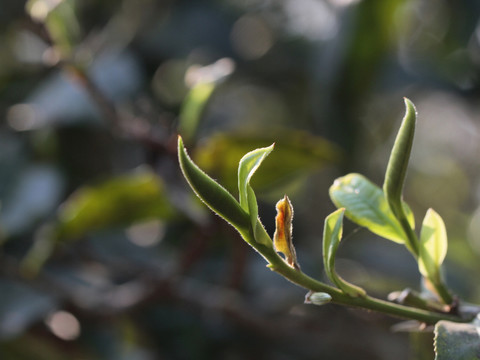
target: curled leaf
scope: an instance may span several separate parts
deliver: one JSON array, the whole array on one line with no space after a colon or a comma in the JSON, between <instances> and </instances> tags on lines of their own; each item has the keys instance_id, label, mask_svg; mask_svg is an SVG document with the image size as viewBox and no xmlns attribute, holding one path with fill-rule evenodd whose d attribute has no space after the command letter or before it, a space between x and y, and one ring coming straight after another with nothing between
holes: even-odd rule
<instances>
[{"instance_id":1,"label":"curled leaf","mask_svg":"<svg viewBox=\"0 0 480 360\"><path fill-rule=\"evenodd\" d=\"M182 137L178 137L178 152L179 162L183 173L189 184L199 198L214 212L223 218L238 230L243 235L247 233L251 227L248 214L240 205L230 193L201 170L189 157L183 145Z\"/></svg>"},{"instance_id":2,"label":"curled leaf","mask_svg":"<svg viewBox=\"0 0 480 360\"><path fill-rule=\"evenodd\" d=\"M343 220L345 209L341 208L329 215L325 220L323 238L323 258L325 271L330 280L340 288L344 292L352 297L365 296L366 294L365 290L346 281L337 274L335 270L335 259L337 250L341 240L343 229Z\"/></svg>"},{"instance_id":3,"label":"curled leaf","mask_svg":"<svg viewBox=\"0 0 480 360\"><path fill-rule=\"evenodd\" d=\"M281 252L285 255L287 263L294 268L299 269L299 266L297 261L295 249L292 240L292 230L293 208L289 199L285 194L283 199L279 200L276 205L277 214L276 219L276 229L274 235L274 247L277 252Z\"/></svg>"},{"instance_id":4,"label":"curled leaf","mask_svg":"<svg viewBox=\"0 0 480 360\"><path fill-rule=\"evenodd\" d=\"M268 156L273 149L274 145L272 144L271 146L257 149L250 152L243 156L239 163L238 172L238 184L240 205L249 215L251 226L254 232L255 241L271 247L271 240L266 233L266 232L258 217L258 207L255 194L250 184L251 178L267 156Z\"/></svg>"},{"instance_id":5,"label":"curled leaf","mask_svg":"<svg viewBox=\"0 0 480 360\"><path fill-rule=\"evenodd\" d=\"M402 200L402 193L414 137L416 122L416 109L412 102L405 97L406 112L394 143L387 167L383 186L383 190L389 206L393 214L397 218L406 234L405 243L406 247L416 256L418 256L418 241L416 235L413 230L409 225Z\"/></svg>"},{"instance_id":6,"label":"curled leaf","mask_svg":"<svg viewBox=\"0 0 480 360\"><path fill-rule=\"evenodd\" d=\"M249 195L248 190L251 178L264 160L270 153L273 150L274 144L270 145L272 146L256 149L251 151L243 156L239 163L238 172L238 180L239 196L240 204L245 211L248 211L249 207L248 200Z\"/></svg>"},{"instance_id":7,"label":"curled leaf","mask_svg":"<svg viewBox=\"0 0 480 360\"><path fill-rule=\"evenodd\" d=\"M391 211L383 193L381 189L361 174L352 173L343 177L336 179L329 191L330 197L334 204L339 208L345 208L345 215L351 220L359 225L367 228L372 232L380 236L401 244L405 243L406 235L400 224ZM403 203L410 225L414 229L414 218L412 213L407 204Z\"/></svg>"},{"instance_id":8,"label":"curled leaf","mask_svg":"<svg viewBox=\"0 0 480 360\"><path fill-rule=\"evenodd\" d=\"M416 110L414 105L409 99L405 98L406 112L394 143L387 167L383 188L387 200L392 211L397 218L404 211L401 202L402 193L414 137L416 121Z\"/></svg>"}]
</instances>

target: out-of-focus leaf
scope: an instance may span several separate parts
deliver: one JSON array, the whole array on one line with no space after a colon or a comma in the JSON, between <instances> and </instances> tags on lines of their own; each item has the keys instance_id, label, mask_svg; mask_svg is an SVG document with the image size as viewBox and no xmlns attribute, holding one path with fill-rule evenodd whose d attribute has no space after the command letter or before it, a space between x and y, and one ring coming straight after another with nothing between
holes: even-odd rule
<instances>
[{"instance_id":1,"label":"out-of-focus leaf","mask_svg":"<svg viewBox=\"0 0 480 360\"><path fill-rule=\"evenodd\" d=\"M233 175L235 171L235 166L245 153L254 148L260 148L269 143L276 143L275 150L269 157L269 161L262 165L252 182L254 188L260 193L293 179L297 179L302 175L326 165L339 161L341 157L341 152L335 145L319 137L308 134L304 132L291 129L287 130L269 130L260 130L254 134L242 133L223 133L211 137L198 147L195 158L198 164L204 169L222 179L222 183L228 189L232 191L236 188L237 180Z\"/></svg>"},{"instance_id":2,"label":"out-of-focus leaf","mask_svg":"<svg viewBox=\"0 0 480 360\"><path fill-rule=\"evenodd\" d=\"M336 179L329 191L331 199L337 207L346 209L345 213L348 218L358 224L367 228L374 233L387 239L400 243L404 243L406 236L401 226L391 211L381 189L362 175L354 173L352 173L343 177ZM414 218L412 213L408 206L403 202L403 206L407 215L411 227L414 228Z\"/></svg>"},{"instance_id":3,"label":"out-of-focus leaf","mask_svg":"<svg viewBox=\"0 0 480 360\"><path fill-rule=\"evenodd\" d=\"M69 56L78 40L80 33L80 26L77 20L74 7L75 2L71 0L57 1L48 2L40 0L29 0L26 5L26 8L30 15L37 21L44 22L54 43L57 48L61 52L62 56Z\"/></svg>"},{"instance_id":4,"label":"out-of-focus leaf","mask_svg":"<svg viewBox=\"0 0 480 360\"><path fill-rule=\"evenodd\" d=\"M215 88L215 84L212 82L201 82L193 87L187 95L183 103L179 117L179 131L187 143L194 137L196 131L205 107L209 99Z\"/></svg>"},{"instance_id":5,"label":"out-of-focus leaf","mask_svg":"<svg viewBox=\"0 0 480 360\"><path fill-rule=\"evenodd\" d=\"M471 360L480 359L480 325L478 317L470 323L456 323L443 320L438 322L435 327L434 347L436 356L435 355L435 360Z\"/></svg>"},{"instance_id":6,"label":"out-of-focus leaf","mask_svg":"<svg viewBox=\"0 0 480 360\"><path fill-rule=\"evenodd\" d=\"M337 274L335 270L335 263L336 253L342 237L343 227L343 220L345 209L339 209L325 218L323 237L323 258L325 271L330 280L340 288L344 292L349 295L354 297L367 295L366 294L365 290L346 281Z\"/></svg>"},{"instance_id":7,"label":"out-of-focus leaf","mask_svg":"<svg viewBox=\"0 0 480 360\"><path fill-rule=\"evenodd\" d=\"M194 65L189 68L185 77L185 82L190 83L191 89L183 102L179 117L179 131L187 145L194 138L199 124L205 108L218 83L222 82L224 79L234 71L235 64L231 58L222 58L213 63L205 66Z\"/></svg>"},{"instance_id":8,"label":"out-of-focus leaf","mask_svg":"<svg viewBox=\"0 0 480 360\"><path fill-rule=\"evenodd\" d=\"M79 237L88 232L110 227L123 226L144 220L158 218L167 219L172 217L175 213L166 196L165 189L162 179L149 170L142 170L134 173L111 179L99 185L81 188L68 198L59 211L58 218L59 222L58 229L60 238Z\"/></svg>"},{"instance_id":9,"label":"out-of-focus leaf","mask_svg":"<svg viewBox=\"0 0 480 360\"><path fill-rule=\"evenodd\" d=\"M439 214L432 209L429 209L423 221L420 238L419 256L418 261L419 269L422 275L437 283L441 282L440 275L440 269L447 252L448 243L445 225Z\"/></svg>"}]
</instances>

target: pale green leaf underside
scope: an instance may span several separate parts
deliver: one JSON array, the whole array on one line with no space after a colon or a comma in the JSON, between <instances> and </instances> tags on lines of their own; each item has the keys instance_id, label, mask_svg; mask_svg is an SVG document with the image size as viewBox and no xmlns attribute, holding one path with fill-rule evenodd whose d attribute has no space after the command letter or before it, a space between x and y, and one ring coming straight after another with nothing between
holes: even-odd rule
<instances>
[{"instance_id":1,"label":"pale green leaf underside","mask_svg":"<svg viewBox=\"0 0 480 360\"><path fill-rule=\"evenodd\" d=\"M435 282L436 281L440 281L440 268L446 256L448 244L447 241L447 235L445 225L439 214L432 209L429 209L423 221L420 238L419 259L418 258L419 269L421 274Z\"/></svg>"},{"instance_id":2,"label":"pale green leaf underside","mask_svg":"<svg viewBox=\"0 0 480 360\"><path fill-rule=\"evenodd\" d=\"M480 359L480 340L478 318L471 323L458 323L441 320L435 325L435 336L434 340L435 350L435 360L471 360Z\"/></svg>"},{"instance_id":3,"label":"pale green leaf underside","mask_svg":"<svg viewBox=\"0 0 480 360\"><path fill-rule=\"evenodd\" d=\"M393 214L386 200L382 189L375 185L362 175L354 173L352 173L343 177L336 179L329 191L333 203L339 208L345 208L345 214L349 219L358 224L367 228L372 232L380 236L398 243L404 243L406 236L400 224ZM406 214L411 227L415 227L413 214L407 204L403 203L404 210Z\"/></svg>"},{"instance_id":4,"label":"pale green leaf underside","mask_svg":"<svg viewBox=\"0 0 480 360\"><path fill-rule=\"evenodd\" d=\"M344 209L339 209L328 216L325 220L323 239L323 256L325 271L330 280L340 288L344 292L352 296L363 296L367 293L361 288L349 283L338 275L335 270L335 257L342 237L343 227L343 219L345 211Z\"/></svg>"}]
</instances>

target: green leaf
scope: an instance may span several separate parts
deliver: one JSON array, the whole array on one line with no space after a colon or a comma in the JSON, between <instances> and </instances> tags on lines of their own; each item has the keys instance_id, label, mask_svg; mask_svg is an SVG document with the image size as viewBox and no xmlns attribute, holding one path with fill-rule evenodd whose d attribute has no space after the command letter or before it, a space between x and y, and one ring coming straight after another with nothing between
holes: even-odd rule
<instances>
[{"instance_id":1,"label":"green leaf","mask_svg":"<svg viewBox=\"0 0 480 360\"><path fill-rule=\"evenodd\" d=\"M250 210L254 211L256 216L256 201L253 203L248 199L252 197L253 192L250 187L250 181L253 175L267 156L268 156L273 149L274 145L273 143L271 146L257 149L250 152L243 156L239 163L238 172L238 184L240 204L245 211L249 212ZM256 217L251 221L256 220ZM255 206L255 209L251 208Z\"/></svg>"},{"instance_id":2,"label":"green leaf","mask_svg":"<svg viewBox=\"0 0 480 360\"><path fill-rule=\"evenodd\" d=\"M41 0L30 0L26 3L25 7L30 16L40 23L43 23L47 29L53 43L63 57L70 57L75 46L79 41L81 32L75 9L75 1L70 0L47 3ZM43 11L36 11L41 7Z\"/></svg>"},{"instance_id":3,"label":"green leaf","mask_svg":"<svg viewBox=\"0 0 480 360\"><path fill-rule=\"evenodd\" d=\"M385 196L392 211L397 218L401 217L403 213L402 198L402 193L414 137L416 121L416 109L411 101L405 98L406 112L394 144L387 167L383 188Z\"/></svg>"},{"instance_id":4,"label":"green leaf","mask_svg":"<svg viewBox=\"0 0 480 360\"><path fill-rule=\"evenodd\" d=\"M479 334L480 330L478 316L472 323L457 323L443 320L438 322L435 327L434 345L435 355L436 353L435 360L469 360L480 359L480 338Z\"/></svg>"},{"instance_id":5,"label":"green leaf","mask_svg":"<svg viewBox=\"0 0 480 360\"><path fill-rule=\"evenodd\" d=\"M244 210L233 196L205 173L190 159L183 144L182 138L178 137L178 153L180 166L185 177L191 187L200 199L214 212L223 218L238 230L242 236L246 234L251 227L248 213Z\"/></svg>"},{"instance_id":6,"label":"green leaf","mask_svg":"<svg viewBox=\"0 0 480 360\"><path fill-rule=\"evenodd\" d=\"M272 247L272 240L266 231L258 216L258 207L256 197L252 188L249 184L247 187L248 211L250 219L254 234L254 237L257 242L269 247Z\"/></svg>"},{"instance_id":7,"label":"green leaf","mask_svg":"<svg viewBox=\"0 0 480 360\"><path fill-rule=\"evenodd\" d=\"M265 245L271 244L270 238L265 238L263 230L256 227L263 227L258 218L258 207L255 194L250 184L250 181L252 177L264 160L270 153L273 150L274 144L270 145L272 146L257 149L249 152L243 156L239 163L238 170L238 184L240 205L249 215L252 228L254 231L255 239Z\"/></svg>"},{"instance_id":8,"label":"green leaf","mask_svg":"<svg viewBox=\"0 0 480 360\"><path fill-rule=\"evenodd\" d=\"M329 215L325 220L323 238L323 256L325 271L330 280L340 288L344 292L352 297L365 296L366 294L365 290L346 281L335 272L335 258L337 250L341 240L343 229L343 220L345 209L338 209L338 210Z\"/></svg>"},{"instance_id":9,"label":"green leaf","mask_svg":"<svg viewBox=\"0 0 480 360\"><path fill-rule=\"evenodd\" d=\"M185 139L187 145L194 137L196 132L205 108L216 86L214 82L200 82L191 89L184 101L179 116L179 131Z\"/></svg>"},{"instance_id":10,"label":"green leaf","mask_svg":"<svg viewBox=\"0 0 480 360\"><path fill-rule=\"evenodd\" d=\"M174 215L175 211L168 200L162 179L149 170L144 170L110 179L98 185L80 188L69 197L59 209L58 218L58 237L63 238L76 238L93 231L116 226L126 226L136 222L152 219L169 219Z\"/></svg>"},{"instance_id":11,"label":"green leaf","mask_svg":"<svg viewBox=\"0 0 480 360\"><path fill-rule=\"evenodd\" d=\"M409 224L402 200L402 193L414 137L416 121L416 110L412 102L405 97L406 113L403 119L394 144L387 167L383 188L384 194L391 211L399 222L406 235L405 241L405 245L414 256L418 258L418 238Z\"/></svg>"},{"instance_id":12,"label":"green leaf","mask_svg":"<svg viewBox=\"0 0 480 360\"><path fill-rule=\"evenodd\" d=\"M419 256L418 263L421 274L437 284L441 282L440 275L440 268L446 256L448 244L447 241L447 235L445 225L439 214L430 208L427 212L422 225L420 239Z\"/></svg>"},{"instance_id":13,"label":"green leaf","mask_svg":"<svg viewBox=\"0 0 480 360\"><path fill-rule=\"evenodd\" d=\"M329 192L332 202L339 208L345 208L345 215L351 220L359 225L367 228L372 232L387 239L400 243L404 243L406 236L400 224L391 211L388 205L382 190L362 175L354 173L352 173L337 179L330 188ZM414 228L414 218L412 213L407 204L403 204L411 227Z\"/></svg>"}]
</instances>

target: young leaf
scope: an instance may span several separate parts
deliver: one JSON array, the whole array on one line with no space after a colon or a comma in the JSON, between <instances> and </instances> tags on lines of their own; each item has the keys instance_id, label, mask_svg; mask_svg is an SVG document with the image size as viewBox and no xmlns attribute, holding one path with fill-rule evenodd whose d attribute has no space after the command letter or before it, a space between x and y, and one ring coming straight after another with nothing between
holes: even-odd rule
<instances>
[{"instance_id":1,"label":"young leaf","mask_svg":"<svg viewBox=\"0 0 480 360\"><path fill-rule=\"evenodd\" d=\"M401 226L391 211L381 189L363 176L354 172L343 177L336 179L334 183L330 188L329 192L332 202L339 208L345 208L345 215L354 222L369 229L373 233L398 243L404 243L406 236ZM415 227L413 215L407 204L403 203L411 228Z\"/></svg>"},{"instance_id":2,"label":"young leaf","mask_svg":"<svg viewBox=\"0 0 480 360\"><path fill-rule=\"evenodd\" d=\"M270 153L273 149L274 145L273 143L271 146L254 150L243 156L239 163L238 172L238 184L240 205L244 211L248 213L250 218L251 226L254 232L255 239L259 242L265 245L271 245L271 241L269 237L265 237L266 232L258 218L258 207L256 197L254 192L250 185L250 180L263 161Z\"/></svg>"},{"instance_id":3,"label":"young leaf","mask_svg":"<svg viewBox=\"0 0 480 360\"><path fill-rule=\"evenodd\" d=\"M343 229L343 220L345 209L341 208L329 215L325 220L323 238L323 256L325 272L332 282L338 286L341 290L352 297L365 296L366 294L365 290L348 282L339 276L335 271L335 258L337 250L341 240Z\"/></svg>"},{"instance_id":4,"label":"young leaf","mask_svg":"<svg viewBox=\"0 0 480 360\"><path fill-rule=\"evenodd\" d=\"M397 218L401 217L403 213L402 200L401 202L403 188L415 132L416 118L416 110L414 105L409 99L405 98L406 113L403 119L393 147L387 167L383 188L385 196L392 211Z\"/></svg>"},{"instance_id":5,"label":"young leaf","mask_svg":"<svg viewBox=\"0 0 480 360\"><path fill-rule=\"evenodd\" d=\"M480 330L478 316L472 323L457 323L443 320L438 322L435 327L434 345L435 355L435 360L467 360L479 359L480 339L479 334Z\"/></svg>"},{"instance_id":6,"label":"young leaf","mask_svg":"<svg viewBox=\"0 0 480 360\"><path fill-rule=\"evenodd\" d=\"M274 247L277 252L281 252L285 255L287 263L294 268L299 269L299 267L296 256L296 252L292 240L292 230L293 208L289 199L285 194L283 199L279 200L276 205L277 214L276 219L276 229L274 235Z\"/></svg>"},{"instance_id":7,"label":"young leaf","mask_svg":"<svg viewBox=\"0 0 480 360\"><path fill-rule=\"evenodd\" d=\"M238 169L238 183L240 204L245 211L248 211L249 206L248 203L248 198L249 194L247 189L249 185L251 178L263 161L270 153L273 149L274 145L273 143L271 146L254 150L244 155L240 161Z\"/></svg>"},{"instance_id":8,"label":"young leaf","mask_svg":"<svg viewBox=\"0 0 480 360\"><path fill-rule=\"evenodd\" d=\"M441 283L440 273L440 269L447 252L447 235L445 226L443 221L439 214L432 209L429 209L423 221L420 237L419 257L418 262L420 271L422 275L429 279L435 284Z\"/></svg>"},{"instance_id":9,"label":"young leaf","mask_svg":"<svg viewBox=\"0 0 480 360\"><path fill-rule=\"evenodd\" d=\"M178 142L178 153L179 161L182 171L190 186L201 200L213 211L235 227L242 235L248 232L251 227L248 214L235 199L232 195L195 165L188 155L185 148L181 137L179 135Z\"/></svg>"},{"instance_id":10,"label":"young leaf","mask_svg":"<svg viewBox=\"0 0 480 360\"><path fill-rule=\"evenodd\" d=\"M415 131L416 119L416 110L412 102L405 97L406 113L403 119L393 147L387 167L383 188L384 193L391 211L399 222L406 235L405 242L406 247L412 252L416 258L418 255L418 240L416 235L413 230L409 225L402 200L402 193L413 141Z\"/></svg>"}]
</instances>

